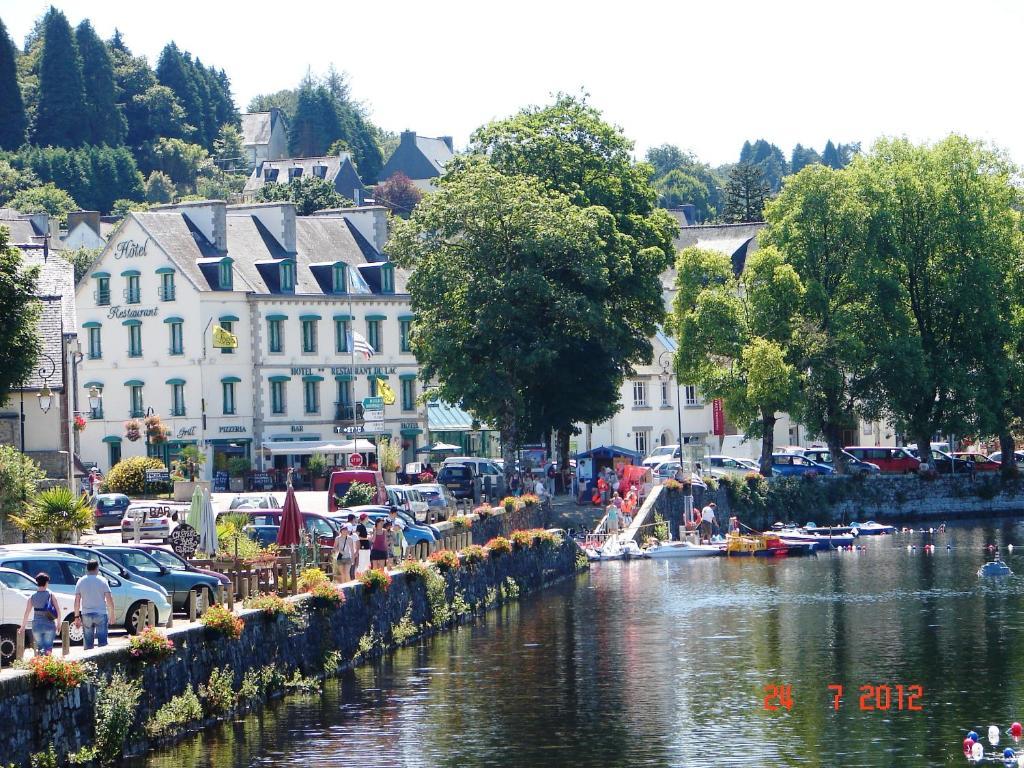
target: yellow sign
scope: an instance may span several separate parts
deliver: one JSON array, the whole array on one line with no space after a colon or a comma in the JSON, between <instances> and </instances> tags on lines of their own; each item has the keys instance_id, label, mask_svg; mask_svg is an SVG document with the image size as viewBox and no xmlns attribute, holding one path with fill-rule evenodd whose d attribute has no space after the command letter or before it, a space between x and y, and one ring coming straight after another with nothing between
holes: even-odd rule
<instances>
[{"instance_id":1,"label":"yellow sign","mask_svg":"<svg viewBox=\"0 0 1024 768\"><path fill-rule=\"evenodd\" d=\"M396 396L394 391L388 384L385 379L380 378L378 381L378 395L382 398L385 405L393 405L396 401Z\"/></svg>"},{"instance_id":2,"label":"yellow sign","mask_svg":"<svg viewBox=\"0 0 1024 768\"><path fill-rule=\"evenodd\" d=\"M213 348L229 348L233 349L238 347L238 341L237 336L219 326L213 326Z\"/></svg>"}]
</instances>

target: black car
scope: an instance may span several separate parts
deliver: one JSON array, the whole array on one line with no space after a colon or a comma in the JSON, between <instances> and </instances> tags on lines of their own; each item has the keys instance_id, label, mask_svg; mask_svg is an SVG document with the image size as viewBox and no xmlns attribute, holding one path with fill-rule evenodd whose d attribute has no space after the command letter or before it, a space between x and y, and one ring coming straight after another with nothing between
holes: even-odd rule
<instances>
[{"instance_id":1,"label":"black car","mask_svg":"<svg viewBox=\"0 0 1024 768\"><path fill-rule=\"evenodd\" d=\"M456 499L473 498L474 478L472 469L464 465L450 464L442 467L437 477L437 482L447 488Z\"/></svg>"},{"instance_id":2,"label":"black car","mask_svg":"<svg viewBox=\"0 0 1024 768\"><path fill-rule=\"evenodd\" d=\"M113 493L97 494L93 499L92 504L94 512L94 527L97 531L104 527L120 527L125 512L131 503L129 497L123 494Z\"/></svg>"},{"instance_id":3,"label":"black car","mask_svg":"<svg viewBox=\"0 0 1024 768\"><path fill-rule=\"evenodd\" d=\"M931 464L937 474L968 473L970 469L968 462L939 449L933 448L931 451ZM905 449L916 458L920 458L920 454L916 447L909 446Z\"/></svg>"}]
</instances>

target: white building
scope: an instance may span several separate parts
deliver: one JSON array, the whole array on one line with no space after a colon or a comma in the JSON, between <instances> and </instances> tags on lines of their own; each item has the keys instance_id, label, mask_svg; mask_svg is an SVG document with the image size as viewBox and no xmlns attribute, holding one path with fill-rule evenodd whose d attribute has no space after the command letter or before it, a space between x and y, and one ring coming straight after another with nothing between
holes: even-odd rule
<instances>
[{"instance_id":1,"label":"white building","mask_svg":"<svg viewBox=\"0 0 1024 768\"><path fill-rule=\"evenodd\" d=\"M76 300L85 356L79 374L82 389L101 388L104 400L82 436L82 457L106 470L123 456L153 454L170 463L185 445L196 445L208 456L204 476L222 468L229 457L247 457L256 468L304 465L310 455L294 452L294 443L347 439L344 428L352 424L352 405L374 392L382 376L398 395L378 430L402 441L410 461L425 419L416 403L416 364L407 344L412 321L404 274L381 254L386 228L383 208L347 209L298 218L291 203L228 206L218 201L200 201L128 214L77 289ZM127 440L125 421L158 413L170 430L168 442L155 446ZM345 335L352 329L367 337L378 353L369 360L352 360ZM236 349L213 348L211 327L216 323L239 338Z\"/></svg>"}]
</instances>

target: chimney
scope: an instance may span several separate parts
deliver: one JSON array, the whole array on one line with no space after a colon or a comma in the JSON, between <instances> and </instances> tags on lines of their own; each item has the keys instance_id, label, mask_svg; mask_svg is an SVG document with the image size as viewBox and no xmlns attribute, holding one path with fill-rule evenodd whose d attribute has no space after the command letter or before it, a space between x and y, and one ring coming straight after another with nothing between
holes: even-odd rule
<instances>
[{"instance_id":1,"label":"chimney","mask_svg":"<svg viewBox=\"0 0 1024 768\"><path fill-rule=\"evenodd\" d=\"M79 223L85 223L98 237L100 234L100 213L97 211L87 211L81 210L68 213L67 219L67 229L70 233Z\"/></svg>"},{"instance_id":2,"label":"chimney","mask_svg":"<svg viewBox=\"0 0 1024 768\"><path fill-rule=\"evenodd\" d=\"M453 140L453 136L441 136L440 139L445 143L451 153L452 152L454 155Z\"/></svg>"},{"instance_id":3,"label":"chimney","mask_svg":"<svg viewBox=\"0 0 1024 768\"><path fill-rule=\"evenodd\" d=\"M416 132L407 130L400 133L400 145L410 145L414 146L416 142Z\"/></svg>"},{"instance_id":4,"label":"chimney","mask_svg":"<svg viewBox=\"0 0 1024 768\"><path fill-rule=\"evenodd\" d=\"M258 220L272 235L283 250L290 253L296 253L296 209L294 203L287 202L264 203L233 205L228 210L228 215L237 216L251 216Z\"/></svg>"},{"instance_id":5,"label":"chimney","mask_svg":"<svg viewBox=\"0 0 1024 768\"><path fill-rule=\"evenodd\" d=\"M208 241L219 251L227 251L226 220L226 202L219 200L203 200L156 206L150 210L158 212L177 212L185 216L194 227L199 230Z\"/></svg>"},{"instance_id":6,"label":"chimney","mask_svg":"<svg viewBox=\"0 0 1024 768\"><path fill-rule=\"evenodd\" d=\"M340 215L354 227L365 238L373 245L376 250L382 253L389 235L388 228L387 208L380 206L370 206L364 205L357 208L346 208L339 211Z\"/></svg>"}]
</instances>

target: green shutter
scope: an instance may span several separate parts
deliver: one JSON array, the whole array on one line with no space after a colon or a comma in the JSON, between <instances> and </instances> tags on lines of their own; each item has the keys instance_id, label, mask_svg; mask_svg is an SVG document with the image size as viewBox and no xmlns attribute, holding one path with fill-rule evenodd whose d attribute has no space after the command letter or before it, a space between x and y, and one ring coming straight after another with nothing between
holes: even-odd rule
<instances>
[{"instance_id":1,"label":"green shutter","mask_svg":"<svg viewBox=\"0 0 1024 768\"><path fill-rule=\"evenodd\" d=\"M176 316L172 316L164 319L164 324L177 323L184 323L183 318Z\"/></svg>"}]
</instances>

